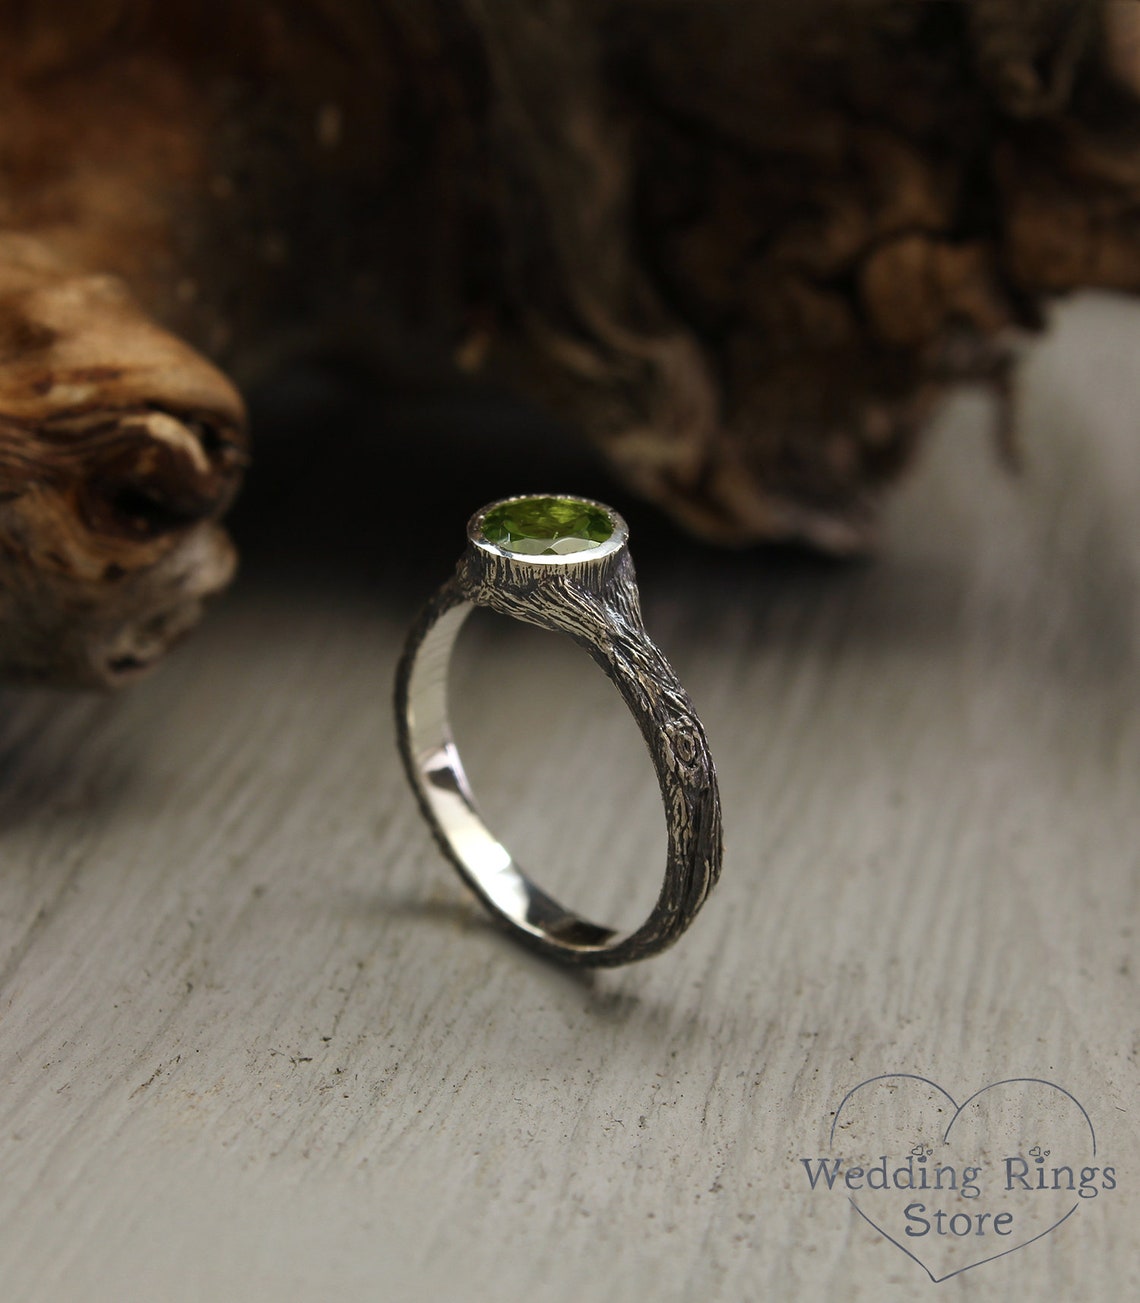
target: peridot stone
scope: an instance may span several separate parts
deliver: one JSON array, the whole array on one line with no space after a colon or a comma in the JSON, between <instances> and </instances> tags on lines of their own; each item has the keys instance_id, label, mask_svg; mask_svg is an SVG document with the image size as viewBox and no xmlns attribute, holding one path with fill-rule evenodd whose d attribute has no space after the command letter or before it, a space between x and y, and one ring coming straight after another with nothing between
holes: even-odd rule
<instances>
[{"instance_id":1,"label":"peridot stone","mask_svg":"<svg viewBox=\"0 0 1140 1303\"><path fill-rule=\"evenodd\" d=\"M594 505L572 499L553 497L531 497L500 504L487 512L482 521L482 531L485 538L507 551L532 555L562 555L594 549L611 537L614 527L608 514Z\"/></svg>"}]
</instances>

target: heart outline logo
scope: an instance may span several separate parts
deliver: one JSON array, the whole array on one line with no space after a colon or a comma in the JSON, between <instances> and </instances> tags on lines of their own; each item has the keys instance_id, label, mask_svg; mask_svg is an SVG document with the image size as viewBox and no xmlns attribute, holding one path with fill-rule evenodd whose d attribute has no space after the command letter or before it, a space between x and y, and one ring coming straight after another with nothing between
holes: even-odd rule
<instances>
[{"instance_id":1,"label":"heart outline logo","mask_svg":"<svg viewBox=\"0 0 1140 1303\"><path fill-rule=\"evenodd\" d=\"M828 1140L834 1152L836 1133L845 1107L864 1088L885 1081L910 1080L928 1087L944 1098L954 1111L941 1136L942 1144L948 1143L951 1133L965 1110L979 1100L988 1092L1011 1086L1030 1085L1044 1086L1061 1094L1075 1106L1088 1129L1092 1158L1097 1156L1097 1141L1094 1127L1088 1112L1072 1093L1053 1082L1038 1077L1019 1077L1006 1079L983 1086L960 1104L939 1084L919 1074L899 1072L881 1074L860 1083L848 1091L835 1111ZM939 1276L915 1253L882 1226L850 1194L849 1202L858 1214L877 1232L923 1269L931 1281L936 1284L1021 1250L1050 1234L1071 1217L1080 1205L1080 1198L1048 1226L1016 1244L976 1261L967 1263Z\"/></svg>"}]
</instances>

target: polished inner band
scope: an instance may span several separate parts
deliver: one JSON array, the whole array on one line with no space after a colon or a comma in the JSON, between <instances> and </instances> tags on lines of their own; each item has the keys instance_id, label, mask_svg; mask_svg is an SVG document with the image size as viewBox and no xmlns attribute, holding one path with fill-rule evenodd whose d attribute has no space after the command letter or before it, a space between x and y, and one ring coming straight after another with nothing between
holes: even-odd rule
<instances>
[{"instance_id":1,"label":"polished inner band","mask_svg":"<svg viewBox=\"0 0 1140 1303\"><path fill-rule=\"evenodd\" d=\"M415 765L421 779L418 786L443 837L448 851L472 886L493 910L538 941L549 940L573 950L591 950L606 946L617 935L611 930L588 922L565 910L527 877L483 822L450 729L447 706L447 678L453 648L462 626L474 606L463 600L442 614L421 643L410 682L411 742Z\"/></svg>"},{"instance_id":2,"label":"polished inner band","mask_svg":"<svg viewBox=\"0 0 1140 1303\"><path fill-rule=\"evenodd\" d=\"M470 547L454 578L442 587L411 632L397 676L396 703L400 749L420 806L441 847L488 908L521 942L563 961L587 965L619 965L652 955L673 943L690 924L719 875L722 851L719 799L715 772L700 721L670 666L643 629L633 570L621 539L598 564L548 568L502 556L482 543ZM666 871L660 894L647 921L625 934L582 918L564 908L528 877L482 819L452 734L448 716L448 670L453 648L465 620L476 604L573 637L610 677L637 721L655 767L665 807L668 836Z\"/></svg>"}]
</instances>

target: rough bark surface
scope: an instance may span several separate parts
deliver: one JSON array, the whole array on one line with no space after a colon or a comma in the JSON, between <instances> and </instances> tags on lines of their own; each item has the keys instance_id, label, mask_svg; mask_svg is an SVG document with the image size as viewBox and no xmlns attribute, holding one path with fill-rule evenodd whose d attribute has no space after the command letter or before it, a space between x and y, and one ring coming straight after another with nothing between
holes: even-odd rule
<instances>
[{"instance_id":1,"label":"rough bark surface","mask_svg":"<svg viewBox=\"0 0 1140 1303\"><path fill-rule=\"evenodd\" d=\"M183 0L64 0L50 7L0 0L0 671L58 681L112 683L154 660L230 573L229 549L214 523L233 496L245 450L239 384L307 348L357 352L384 373L426 379L473 372L548 398L597 444L628 483L698 533L727 543L796 538L836 552L868 547L881 494L910 462L928 412L949 383L971 378L1005 389L1015 332L1038 327L1045 298L1081 286L1140 289L1140 25L1134 0L833 0L768 5L716 0L241 0L209 14Z\"/></svg>"},{"instance_id":2,"label":"rough bark surface","mask_svg":"<svg viewBox=\"0 0 1140 1303\"><path fill-rule=\"evenodd\" d=\"M81 272L60 264L43 245L25 237L0 234L0 666L20 678L61 679L86 687L119 682L145 668L196 622L202 598L225 585L233 570L233 547L214 521L232 498L242 457L242 404L234 387L194 349L153 323L117 277Z\"/></svg>"}]
</instances>

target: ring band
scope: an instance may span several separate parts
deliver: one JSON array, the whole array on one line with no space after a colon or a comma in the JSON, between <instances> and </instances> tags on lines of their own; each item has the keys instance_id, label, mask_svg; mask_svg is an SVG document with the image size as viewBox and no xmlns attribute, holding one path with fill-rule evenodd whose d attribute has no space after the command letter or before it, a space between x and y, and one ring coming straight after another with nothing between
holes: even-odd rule
<instances>
[{"instance_id":1,"label":"ring band","mask_svg":"<svg viewBox=\"0 0 1140 1303\"><path fill-rule=\"evenodd\" d=\"M467 547L454 574L429 603L410 632L396 676L397 735L404 764L423 813L440 846L487 907L523 944L562 961L587 966L617 966L647 957L671 945L691 923L719 876L722 856L721 814L716 776L702 725L668 662L644 630L625 521L607 506L580 497L521 497L491 504L470 518ZM587 650L615 685L639 725L653 760L665 807L668 837L665 877L654 909L641 926L626 934L592 923L566 910L531 881L484 824L452 735L447 712L447 667L465 617L478 605L548 630L566 633Z\"/></svg>"}]
</instances>

